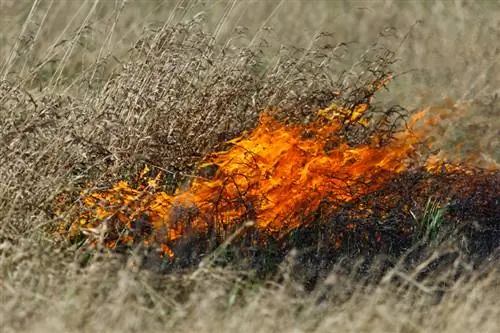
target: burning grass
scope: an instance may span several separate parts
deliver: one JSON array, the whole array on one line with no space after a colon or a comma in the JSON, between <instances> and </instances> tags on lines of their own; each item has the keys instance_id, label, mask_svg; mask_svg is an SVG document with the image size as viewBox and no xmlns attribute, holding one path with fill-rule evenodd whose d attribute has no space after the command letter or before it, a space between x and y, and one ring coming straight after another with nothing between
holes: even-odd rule
<instances>
[{"instance_id":1,"label":"burning grass","mask_svg":"<svg viewBox=\"0 0 500 333\"><path fill-rule=\"evenodd\" d=\"M382 76L358 92L355 102L338 101L316 112L311 121L293 121L283 117L283 110L269 109L262 113L255 128L223 144L220 151L207 154L197 165L196 174L170 195L162 189L162 172L146 167L133 182L122 180L101 191L84 190L81 194L81 205L73 222L64 221L59 233L73 240L84 240L85 244L94 247L122 250L140 245L149 248L170 263L195 253L199 260L216 246L229 241L238 245L243 253L248 252L245 247L275 247L282 256L294 247L305 248L321 244L323 254L332 257L341 253L401 253L423 238L436 238L440 227L469 227L472 221L494 231L497 216L496 203L500 189L500 174L493 167L489 170L448 162L432 150L432 126L440 120L456 117L462 106L456 105L445 108L428 108L409 117L406 110L396 107L382 111L372 105L376 92L387 84L390 76ZM434 211L422 207L433 198ZM483 255L490 253L496 247L492 243ZM477 204L471 212L471 201Z\"/></svg>"}]
</instances>

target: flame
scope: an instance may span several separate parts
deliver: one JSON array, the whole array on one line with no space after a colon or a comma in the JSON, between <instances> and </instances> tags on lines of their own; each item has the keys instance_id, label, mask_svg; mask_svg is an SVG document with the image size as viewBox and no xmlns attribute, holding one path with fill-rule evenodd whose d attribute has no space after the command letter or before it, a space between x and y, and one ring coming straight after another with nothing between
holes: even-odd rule
<instances>
[{"instance_id":1,"label":"flame","mask_svg":"<svg viewBox=\"0 0 500 333\"><path fill-rule=\"evenodd\" d=\"M139 179L146 180L136 187L125 181L119 181L107 190L82 193L83 207L77 220L71 225L69 234L74 236L80 232L93 236L91 244L96 245L100 242L109 248L141 242L147 245L156 244L160 253L169 257L176 256L169 245L190 233L223 232L252 220L256 229L265 234L279 238L300 226L309 224L322 203L326 202L332 212L341 204L349 203L375 191L401 173L414 166L422 140L430 134L428 128L436 125L450 114L440 109L427 108L413 115L405 131L394 134L393 139L382 145L381 138L374 133L368 142L352 145L340 136L343 124L348 121L364 128L370 125L369 118L364 116L371 105L362 103L349 110L334 104L318 111L316 119L308 124L294 124L276 120L271 109L263 113L256 128L250 132L228 142L229 149L208 155L198 167L200 175L207 170L213 170L212 176L195 176L187 189L179 188L175 194L170 195L160 189L161 173L153 178L146 177L150 170L147 166L139 175ZM425 159L424 163L429 172L450 171L454 167L435 155ZM418 127L425 118L424 127ZM352 230L357 225L349 225Z\"/></svg>"}]
</instances>

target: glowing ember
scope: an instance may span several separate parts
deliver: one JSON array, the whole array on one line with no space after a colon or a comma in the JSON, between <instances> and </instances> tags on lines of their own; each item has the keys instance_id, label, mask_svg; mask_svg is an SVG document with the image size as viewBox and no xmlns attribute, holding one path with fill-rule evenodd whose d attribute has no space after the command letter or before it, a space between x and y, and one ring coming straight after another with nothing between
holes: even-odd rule
<instances>
[{"instance_id":1,"label":"glowing ember","mask_svg":"<svg viewBox=\"0 0 500 333\"><path fill-rule=\"evenodd\" d=\"M253 221L255 228L263 233L278 238L298 227L310 223L321 204L327 202L330 210L334 211L339 205L354 201L379 189L402 172L414 166L418 147L427 133L423 129L416 132L416 125L430 110L425 110L413 116L406 131L394 134L392 140L381 145L382 138L373 133L366 143L353 145L341 137L340 133L345 123L350 122L361 128L366 128L371 124L365 114L370 105L361 103L349 110L333 105L317 112L318 118L310 124L285 124L274 119L271 110L262 114L258 126L248 134L228 142L230 149L207 156L199 167L200 173L205 170L215 171L211 177L195 177L187 190L180 189L173 195L169 195L159 189L160 173L155 179L147 179L148 168L139 177L147 182L135 188L123 180L107 190L83 194L83 208L77 221L71 225L70 234L74 236L81 231L95 237L90 237L92 244L102 244L109 248L141 242L159 247L161 253L173 257L174 253L168 245L190 233L202 234L212 230L221 234L247 221ZM449 167L434 157L427 160L427 167L430 172L436 171L444 166ZM438 118L432 118L426 122L430 124Z\"/></svg>"}]
</instances>

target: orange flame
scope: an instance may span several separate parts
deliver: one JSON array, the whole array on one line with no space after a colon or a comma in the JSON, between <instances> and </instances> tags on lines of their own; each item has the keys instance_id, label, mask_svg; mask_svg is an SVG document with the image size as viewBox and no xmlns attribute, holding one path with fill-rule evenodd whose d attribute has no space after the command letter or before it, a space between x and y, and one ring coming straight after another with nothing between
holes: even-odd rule
<instances>
[{"instance_id":1,"label":"orange flame","mask_svg":"<svg viewBox=\"0 0 500 333\"><path fill-rule=\"evenodd\" d=\"M351 111L335 105L318 111L318 118L310 124L285 124L274 119L271 111L263 113L257 127L248 134L229 141L230 149L207 156L198 170L214 169L216 173L210 177L195 177L187 190L180 189L172 196L160 190L158 185L161 175L136 188L122 180L108 190L85 194L83 200L84 208L77 223L71 225L73 235L81 230L87 233L106 235L105 246L112 248L119 244L133 244L139 237L146 244L158 244L160 252L170 257L175 256L168 244L193 231L202 233L212 229L220 232L248 221L253 221L256 228L262 232L277 237L283 236L301 225L309 223L322 202L327 201L333 211L341 203L350 202L376 190L412 165L419 144L424 136L430 134L425 130L416 131L416 126L429 112L430 108L417 113L410 119L408 130L394 135L394 140L382 146L375 134L368 143L351 146L339 137L342 121L349 120L366 127L368 123L364 116L369 104L360 104ZM442 159L431 158L427 160L427 169L432 172L443 166ZM139 177L144 178L149 169L145 169ZM431 118L427 122L430 126L437 121ZM115 237L109 237L114 232Z\"/></svg>"}]
</instances>

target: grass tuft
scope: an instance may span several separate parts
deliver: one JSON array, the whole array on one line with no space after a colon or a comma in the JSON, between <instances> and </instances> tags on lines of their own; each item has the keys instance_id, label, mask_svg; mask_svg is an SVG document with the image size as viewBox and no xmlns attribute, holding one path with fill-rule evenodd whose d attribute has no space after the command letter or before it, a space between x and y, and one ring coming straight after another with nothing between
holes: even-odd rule
<instances>
[{"instance_id":1,"label":"grass tuft","mask_svg":"<svg viewBox=\"0 0 500 333\"><path fill-rule=\"evenodd\" d=\"M429 197L420 217L410 210L410 212L415 221L418 230L416 234L417 239L424 240L430 242L434 242L438 237L442 225L446 223L444 216L447 209L447 205L441 206L438 200L434 198Z\"/></svg>"}]
</instances>

